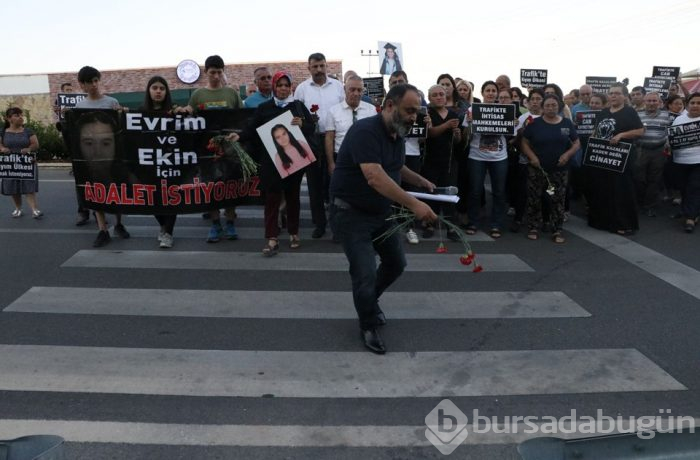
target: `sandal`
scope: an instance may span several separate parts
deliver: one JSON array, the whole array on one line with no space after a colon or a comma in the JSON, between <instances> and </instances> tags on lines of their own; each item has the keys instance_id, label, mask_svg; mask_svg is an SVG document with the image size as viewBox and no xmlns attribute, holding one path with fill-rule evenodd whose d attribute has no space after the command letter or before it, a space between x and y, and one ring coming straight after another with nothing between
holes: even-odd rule
<instances>
[{"instance_id":1,"label":"sandal","mask_svg":"<svg viewBox=\"0 0 700 460\"><path fill-rule=\"evenodd\" d=\"M565 239L560 231L555 231L552 235L552 240L554 243L561 244L565 243L566 240Z\"/></svg>"},{"instance_id":2,"label":"sandal","mask_svg":"<svg viewBox=\"0 0 700 460\"><path fill-rule=\"evenodd\" d=\"M300 246L300 240L298 235L290 235L290 248L293 249L298 249Z\"/></svg>"},{"instance_id":3,"label":"sandal","mask_svg":"<svg viewBox=\"0 0 700 460\"><path fill-rule=\"evenodd\" d=\"M465 230L466 234L471 235L473 235L477 233L477 229L476 227L472 225L468 225Z\"/></svg>"},{"instance_id":4,"label":"sandal","mask_svg":"<svg viewBox=\"0 0 700 460\"><path fill-rule=\"evenodd\" d=\"M534 229L530 229L527 234L527 238L534 241L538 239L539 233L538 235L538 230Z\"/></svg>"},{"instance_id":5,"label":"sandal","mask_svg":"<svg viewBox=\"0 0 700 460\"><path fill-rule=\"evenodd\" d=\"M494 239L497 239L501 237L502 235L501 231L497 228L491 228L489 232L489 236Z\"/></svg>"},{"instance_id":6,"label":"sandal","mask_svg":"<svg viewBox=\"0 0 700 460\"><path fill-rule=\"evenodd\" d=\"M270 257L275 255L279 252L279 248L278 239L276 238L269 238L268 241L267 245L263 248L262 253L264 257Z\"/></svg>"}]
</instances>

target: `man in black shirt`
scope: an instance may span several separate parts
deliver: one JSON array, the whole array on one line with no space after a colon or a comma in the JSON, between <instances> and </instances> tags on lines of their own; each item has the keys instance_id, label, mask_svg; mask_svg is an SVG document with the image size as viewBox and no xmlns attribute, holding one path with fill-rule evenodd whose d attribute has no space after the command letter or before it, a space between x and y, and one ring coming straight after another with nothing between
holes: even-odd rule
<instances>
[{"instance_id":1,"label":"man in black shirt","mask_svg":"<svg viewBox=\"0 0 700 460\"><path fill-rule=\"evenodd\" d=\"M386 350L377 328L387 322L378 304L377 299L403 272L406 262L399 236L396 232L387 237L378 238L391 228L393 221L387 220L391 213L391 206L395 202L406 207L414 213L418 219L431 223L438 218L428 205L404 191L399 185L402 181L432 191L436 186L404 165L405 145L403 137L416 120L421 106L419 91L413 85L397 85L390 90L384 101L382 113L375 116L357 121L349 130L339 151L330 186L331 204L331 221L334 233L340 240L350 265L354 303L359 319L364 343L373 353L384 354ZM380 266L376 267L376 254L380 255Z\"/></svg>"}]
</instances>

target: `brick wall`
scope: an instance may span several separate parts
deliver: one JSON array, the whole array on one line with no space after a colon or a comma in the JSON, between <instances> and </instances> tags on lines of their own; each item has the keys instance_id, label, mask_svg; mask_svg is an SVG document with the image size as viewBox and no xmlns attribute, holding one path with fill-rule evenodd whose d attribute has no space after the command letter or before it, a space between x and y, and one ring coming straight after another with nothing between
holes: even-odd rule
<instances>
[{"instance_id":1,"label":"brick wall","mask_svg":"<svg viewBox=\"0 0 700 460\"><path fill-rule=\"evenodd\" d=\"M172 90L179 89L196 88L207 85L203 65L198 81L191 85L184 84L177 78L175 66L165 67L141 69L101 70L102 91L107 94L129 92L143 92L148 81L153 75L159 75L165 78ZM307 66L307 61L291 61L289 62L270 62L235 64L227 64L225 70L229 85L235 88L253 82L253 73L255 68L262 66L267 66L273 74L278 70L288 70L297 84L309 77ZM77 70L71 73L59 73L49 74L50 100L54 100L56 95L60 90L60 85L65 82L72 82L76 91L80 91L77 79ZM342 61L332 60L328 62L328 73L342 76Z\"/></svg>"}]
</instances>

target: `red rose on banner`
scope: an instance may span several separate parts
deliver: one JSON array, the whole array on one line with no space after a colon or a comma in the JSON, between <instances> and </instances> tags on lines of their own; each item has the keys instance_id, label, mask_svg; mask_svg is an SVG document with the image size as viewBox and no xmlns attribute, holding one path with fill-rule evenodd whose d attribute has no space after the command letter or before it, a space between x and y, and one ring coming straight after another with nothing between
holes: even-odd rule
<instances>
[{"instance_id":1,"label":"red rose on banner","mask_svg":"<svg viewBox=\"0 0 700 460\"><path fill-rule=\"evenodd\" d=\"M319 110L319 106L316 104L312 104L310 111L313 114L317 114L315 113Z\"/></svg>"}]
</instances>

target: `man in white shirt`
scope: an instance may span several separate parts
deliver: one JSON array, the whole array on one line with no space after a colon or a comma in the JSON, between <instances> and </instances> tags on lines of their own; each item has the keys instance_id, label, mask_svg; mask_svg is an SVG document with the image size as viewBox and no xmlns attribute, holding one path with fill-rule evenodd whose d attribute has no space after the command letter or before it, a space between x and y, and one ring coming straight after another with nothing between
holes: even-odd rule
<instances>
[{"instance_id":1,"label":"man in white shirt","mask_svg":"<svg viewBox=\"0 0 700 460\"><path fill-rule=\"evenodd\" d=\"M326 157L328 164L328 173L332 174L335 167L335 159L346 133L353 123L361 119L376 115L376 108L371 104L361 100L364 91L364 87L362 78L356 75L350 75L347 79L345 85L345 100L331 108L326 117L324 124L326 129L326 133L324 138Z\"/></svg>"},{"instance_id":2,"label":"man in white shirt","mask_svg":"<svg viewBox=\"0 0 700 460\"><path fill-rule=\"evenodd\" d=\"M309 166L306 171L312 217L315 228L312 234L312 238L320 238L325 234L327 222L324 204L324 194L325 186L329 181L323 181L326 174L323 136L326 130L324 124L326 116L330 109L344 100L345 96L342 83L328 76L326 72L326 57L321 53L312 53L308 59L308 67L311 77L299 84L294 94L294 99L302 101L309 110L317 117L319 137L315 142L311 142L315 154L319 161Z\"/></svg>"}]
</instances>

